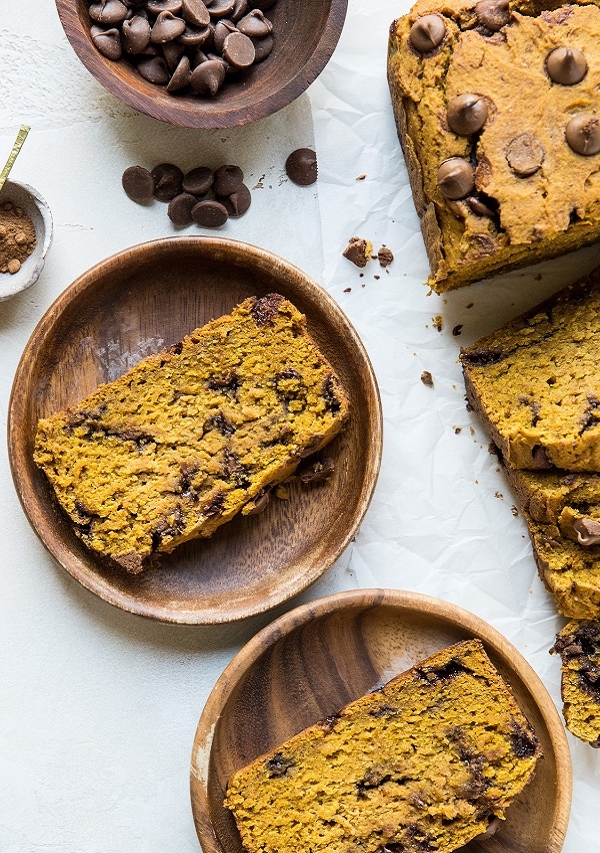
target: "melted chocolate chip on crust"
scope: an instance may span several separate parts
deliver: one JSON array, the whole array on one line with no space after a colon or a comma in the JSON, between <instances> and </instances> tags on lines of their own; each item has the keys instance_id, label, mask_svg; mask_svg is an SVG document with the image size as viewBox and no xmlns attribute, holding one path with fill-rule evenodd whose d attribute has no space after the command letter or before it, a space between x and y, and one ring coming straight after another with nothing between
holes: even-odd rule
<instances>
[{"instance_id":1,"label":"melted chocolate chip on crust","mask_svg":"<svg viewBox=\"0 0 600 853\"><path fill-rule=\"evenodd\" d=\"M284 299L284 297L276 293L271 293L256 300L251 309L251 315L258 326L264 325L270 322L277 314L280 306Z\"/></svg>"},{"instance_id":2,"label":"melted chocolate chip on crust","mask_svg":"<svg viewBox=\"0 0 600 853\"><path fill-rule=\"evenodd\" d=\"M294 760L284 757L282 753L277 753L266 762L266 767L271 777L274 778L285 776L291 768L295 767Z\"/></svg>"}]
</instances>

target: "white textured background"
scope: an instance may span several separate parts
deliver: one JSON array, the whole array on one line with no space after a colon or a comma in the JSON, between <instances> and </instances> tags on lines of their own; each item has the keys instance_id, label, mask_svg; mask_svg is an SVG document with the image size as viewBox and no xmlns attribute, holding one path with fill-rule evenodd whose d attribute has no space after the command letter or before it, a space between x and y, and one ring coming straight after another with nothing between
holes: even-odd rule
<instances>
[{"instance_id":1,"label":"white textured background","mask_svg":"<svg viewBox=\"0 0 600 853\"><path fill-rule=\"evenodd\" d=\"M0 457L0 852L5 853L198 853L189 800L189 758L197 720L214 682L239 647L274 616L302 601L345 588L383 586L429 593L467 607L502 631L536 669L559 707L559 662L547 652L562 621L539 583L522 519L513 515L514 498L487 449L488 440L474 417L466 412L458 349L600 263L600 249L591 248L576 255L441 298L426 292L427 261L393 122L385 78L386 35L391 20L409 10L408 0L351 0L345 29L335 56L309 93L275 116L247 129L209 132L175 129L132 112L100 87L79 63L64 36L52 0L0 0L0 159L3 163L21 122L33 127L11 177L34 185L48 201L54 216L55 238L40 280L34 287L0 306L0 412L4 428L13 373L32 329L54 298L89 265L126 246L173 233L163 205L136 206L123 195L119 180L125 166L174 160L185 169L201 164L240 163L254 192L252 210L220 232L277 251L321 281L340 303L363 338L379 379L385 418L384 460L376 495L356 541L333 569L299 598L271 614L231 626L188 628L157 624L122 613L81 588L47 554L26 522L13 487L5 448ZM569 737L574 766L574 805L564 853L600 850L597 829L600 753ZM391 248L397 258L387 272L371 261L363 275L340 254L354 233ZM318 147L319 183L306 190L287 181L282 165L289 150L314 143ZM419 382L423 369L434 374L434 389ZM441 333L431 322L442 314Z\"/></svg>"}]
</instances>

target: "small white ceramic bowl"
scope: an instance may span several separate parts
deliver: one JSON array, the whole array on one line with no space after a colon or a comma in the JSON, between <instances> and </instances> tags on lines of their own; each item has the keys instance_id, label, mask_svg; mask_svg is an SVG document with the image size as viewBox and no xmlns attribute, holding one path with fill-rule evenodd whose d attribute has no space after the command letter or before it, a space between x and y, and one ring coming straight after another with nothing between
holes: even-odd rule
<instances>
[{"instance_id":1,"label":"small white ceramic bowl","mask_svg":"<svg viewBox=\"0 0 600 853\"><path fill-rule=\"evenodd\" d=\"M51 244L53 227L51 212L46 202L34 188L26 184L7 180L0 192L0 205L10 201L14 206L22 208L29 217L34 225L36 236L36 246L32 254L23 262L19 271L13 274L7 273L0 273L0 300L5 300L26 289L36 282L42 270L47 252Z\"/></svg>"}]
</instances>

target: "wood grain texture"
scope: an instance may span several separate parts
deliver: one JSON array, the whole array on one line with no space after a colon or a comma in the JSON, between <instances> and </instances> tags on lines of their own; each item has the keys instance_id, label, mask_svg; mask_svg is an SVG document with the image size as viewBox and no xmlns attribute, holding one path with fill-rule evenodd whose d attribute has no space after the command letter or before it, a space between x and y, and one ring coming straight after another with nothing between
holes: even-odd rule
<instances>
[{"instance_id":1,"label":"wood grain texture","mask_svg":"<svg viewBox=\"0 0 600 853\"><path fill-rule=\"evenodd\" d=\"M91 40L87 0L56 0L57 9L66 35L80 60L98 81L115 96L140 112L177 126L201 128L229 128L257 121L281 109L303 93L322 71L337 45L347 12L347 0L279 0L267 14L273 24L274 48L269 57L246 72L229 77L226 84L213 98L200 98L190 94L169 94L164 86L156 86L143 79L125 58L115 62L107 59L98 52Z\"/></svg>"},{"instance_id":2,"label":"wood grain texture","mask_svg":"<svg viewBox=\"0 0 600 853\"><path fill-rule=\"evenodd\" d=\"M511 686L518 703L534 727L544 752L533 780L510 807L506 819L494 836L484 841L473 841L461 849L473 853L560 853L569 820L572 780L570 757L563 725L549 694L531 667L502 635L478 617L447 602L414 593L376 589L337 593L292 610L266 627L239 652L217 682L202 713L194 741L191 763L191 801L197 832L204 853L244 853L232 815L222 805L227 783L232 773L308 726L333 714L350 701L372 690L431 654L454 643L474 637L481 639L492 662Z\"/></svg>"},{"instance_id":3,"label":"wood grain texture","mask_svg":"<svg viewBox=\"0 0 600 853\"><path fill-rule=\"evenodd\" d=\"M30 522L51 554L83 585L112 604L141 615L176 623L211 624L239 619L268 610L302 591L328 569L350 542L367 510L379 471L382 442L381 406L375 378L367 355L354 329L331 297L299 269L267 251L237 241L206 237L174 237L143 244L108 258L78 278L47 311L30 338L17 369L9 407L9 456L16 489ZM188 542L161 558L161 566L134 577L85 548L55 500L49 483L33 461L33 446L38 420L83 398L103 382L113 380L142 356L169 346L200 325L229 312L245 298L277 291L291 300L307 317L307 329L336 371L351 401L349 426L327 447L336 464L331 481L308 488L293 482L289 501L272 499L263 514L234 518L208 539Z\"/></svg>"}]
</instances>

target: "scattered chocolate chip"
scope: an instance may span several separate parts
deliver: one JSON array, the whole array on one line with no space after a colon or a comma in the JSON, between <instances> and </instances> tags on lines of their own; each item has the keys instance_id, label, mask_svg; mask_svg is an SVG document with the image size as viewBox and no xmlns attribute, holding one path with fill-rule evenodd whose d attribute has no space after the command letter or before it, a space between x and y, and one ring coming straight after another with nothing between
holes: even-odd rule
<instances>
[{"instance_id":1,"label":"scattered chocolate chip","mask_svg":"<svg viewBox=\"0 0 600 853\"><path fill-rule=\"evenodd\" d=\"M168 210L168 216L175 225L181 227L186 226L192 223L192 210L199 200L194 196L188 193L181 193L173 198L169 203Z\"/></svg>"},{"instance_id":2,"label":"scattered chocolate chip","mask_svg":"<svg viewBox=\"0 0 600 853\"><path fill-rule=\"evenodd\" d=\"M434 386L434 381L432 375L430 371L423 371L420 378L422 383L427 386L432 387Z\"/></svg>"},{"instance_id":3,"label":"scattered chocolate chip","mask_svg":"<svg viewBox=\"0 0 600 853\"><path fill-rule=\"evenodd\" d=\"M126 169L122 176L122 185L125 192L129 198L138 203L148 202L153 197L154 189L154 179L150 171L140 166L133 166Z\"/></svg>"},{"instance_id":4,"label":"scattered chocolate chip","mask_svg":"<svg viewBox=\"0 0 600 853\"><path fill-rule=\"evenodd\" d=\"M480 23L490 31L495 32L510 22L511 14L508 0L479 0L475 6L475 13Z\"/></svg>"},{"instance_id":5,"label":"scattered chocolate chip","mask_svg":"<svg viewBox=\"0 0 600 853\"><path fill-rule=\"evenodd\" d=\"M169 163L165 163L155 166L151 173L155 183L154 194L155 198L161 201L169 201L181 193L182 189L183 172L176 165Z\"/></svg>"},{"instance_id":6,"label":"scattered chocolate chip","mask_svg":"<svg viewBox=\"0 0 600 853\"><path fill-rule=\"evenodd\" d=\"M549 53L546 60L546 66L549 77L556 83L564 85L573 85L579 83L586 75L588 68L586 60L582 52L575 48L558 47Z\"/></svg>"},{"instance_id":7,"label":"scattered chocolate chip","mask_svg":"<svg viewBox=\"0 0 600 853\"><path fill-rule=\"evenodd\" d=\"M228 218L228 212L224 205L215 200L204 200L196 203L191 212L193 221L198 225L205 227L214 228L223 226Z\"/></svg>"},{"instance_id":8,"label":"scattered chocolate chip","mask_svg":"<svg viewBox=\"0 0 600 853\"><path fill-rule=\"evenodd\" d=\"M213 183L213 171L207 167L198 167L185 174L182 183L182 187L185 192L198 196L203 196L207 194L212 187Z\"/></svg>"},{"instance_id":9,"label":"scattered chocolate chip","mask_svg":"<svg viewBox=\"0 0 600 853\"><path fill-rule=\"evenodd\" d=\"M222 165L214 173L214 177L212 187L216 196L227 196L237 191L242 184L244 179L244 175L242 169L235 165Z\"/></svg>"},{"instance_id":10,"label":"scattered chocolate chip","mask_svg":"<svg viewBox=\"0 0 600 853\"><path fill-rule=\"evenodd\" d=\"M483 128L488 116L488 108L485 100L477 94L465 93L452 98L449 102L447 109L447 118L450 129L456 134L462 136L468 136L477 132Z\"/></svg>"},{"instance_id":11,"label":"scattered chocolate chip","mask_svg":"<svg viewBox=\"0 0 600 853\"><path fill-rule=\"evenodd\" d=\"M454 336L458 336L462 333L463 324L457 324L452 330L452 335Z\"/></svg>"},{"instance_id":12,"label":"scattered chocolate chip","mask_svg":"<svg viewBox=\"0 0 600 853\"><path fill-rule=\"evenodd\" d=\"M360 268L364 268L370 258L372 249L372 243L354 235L350 240L348 245L342 253L344 257Z\"/></svg>"},{"instance_id":13,"label":"scattered chocolate chip","mask_svg":"<svg viewBox=\"0 0 600 853\"><path fill-rule=\"evenodd\" d=\"M414 49L420 53L429 53L441 44L446 35L446 25L442 17L436 14L429 14L420 17L414 22L410 29L409 38L410 43Z\"/></svg>"},{"instance_id":14,"label":"scattered chocolate chip","mask_svg":"<svg viewBox=\"0 0 600 853\"><path fill-rule=\"evenodd\" d=\"M377 258L381 267L384 268L390 265L394 261L394 256L391 250L387 246L382 246L378 251Z\"/></svg>"},{"instance_id":15,"label":"scattered chocolate chip","mask_svg":"<svg viewBox=\"0 0 600 853\"><path fill-rule=\"evenodd\" d=\"M437 177L437 181L440 192L447 198L453 200L457 200L463 198L471 193L475 186L474 177L474 169L468 161L460 157L452 157L442 163L438 170Z\"/></svg>"},{"instance_id":16,"label":"scattered chocolate chip","mask_svg":"<svg viewBox=\"0 0 600 853\"><path fill-rule=\"evenodd\" d=\"M565 134L567 143L575 153L585 156L591 156L600 152L600 119L593 113L579 113L572 118L567 124Z\"/></svg>"},{"instance_id":17,"label":"scattered chocolate chip","mask_svg":"<svg viewBox=\"0 0 600 853\"><path fill-rule=\"evenodd\" d=\"M506 151L506 159L510 167L515 174L520 177L528 177L534 174L541 166L544 159L545 153L544 147L535 135L528 133L524 133L512 140L509 144Z\"/></svg>"},{"instance_id":18,"label":"scattered chocolate chip","mask_svg":"<svg viewBox=\"0 0 600 853\"><path fill-rule=\"evenodd\" d=\"M330 479L335 469L334 460L330 457L324 457L321 459L306 463L302 467L298 469L297 475L301 482L306 485L324 482Z\"/></svg>"},{"instance_id":19,"label":"scattered chocolate chip","mask_svg":"<svg viewBox=\"0 0 600 853\"><path fill-rule=\"evenodd\" d=\"M296 184L303 186L307 186L316 182L318 174L317 165L317 160L315 152L308 148L300 148L292 152L286 160L285 167L286 173L290 179Z\"/></svg>"},{"instance_id":20,"label":"scattered chocolate chip","mask_svg":"<svg viewBox=\"0 0 600 853\"><path fill-rule=\"evenodd\" d=\"M218 196L217 200L225 206L230 217L236 218L245 214L251 205L251 192L245 184L241 184L235 191L227 196Z\"/></svg>"}]
</instances>

